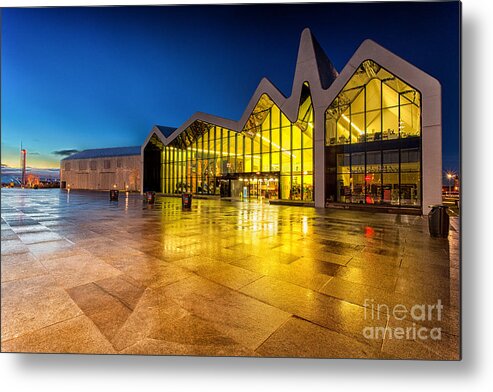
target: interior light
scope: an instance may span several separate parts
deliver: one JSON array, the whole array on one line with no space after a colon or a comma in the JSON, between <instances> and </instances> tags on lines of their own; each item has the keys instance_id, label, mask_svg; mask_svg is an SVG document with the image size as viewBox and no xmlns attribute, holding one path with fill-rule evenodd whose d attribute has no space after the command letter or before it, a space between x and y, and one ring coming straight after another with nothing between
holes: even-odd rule
<instances>
[{"instance_id":1,"label":"interior light","mask_svg":"<svg viewBox=\"0 0 493 392\"><path fill-rule=\"evenodd\" d=\"M220 153L214 150L208 150L196 148L189 147L188 150L198 152L212 154L218 154ZM242 156L242 154L237 154L225 152L223 151L221 154L221 155L226 156Z\"/></svg>"},{"instance_id":2,"label":"interior light","mask_svg":"<svg viewBox=\"0 0 493 392\"><path fill-rule=\"evenodd\" d=\"M263 140L268 143L269 143L278 149L285 154L292 156L294 158L296 158L297 157L288 151L282 148L281 147L281 146L273 142L265 136L257 135L258 136Z\"/></svg>"},{"instance_id":3,"label":"interior light","mask_svg":"<svg viewBox=\"0 0 493 392\"><path fill-rule=\"evenodd\" d=\"M364 134L364 130L363 132L360 128L350 121L348 117L344 114L341 114L342 118L346 120L355 130L359 132L359 134Z\"/></svg>"}]
</instances>

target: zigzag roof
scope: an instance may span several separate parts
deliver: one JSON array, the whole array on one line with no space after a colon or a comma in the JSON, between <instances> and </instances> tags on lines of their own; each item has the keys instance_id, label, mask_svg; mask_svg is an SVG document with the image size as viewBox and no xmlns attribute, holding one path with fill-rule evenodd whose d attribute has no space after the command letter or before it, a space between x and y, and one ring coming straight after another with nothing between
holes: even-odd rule
<instances>
[{"instance_id":1,"label":"zigzag roof","mask_svg":"<svg viewBox=\"0 0 493 392\"><path fill-rule=\"evenodd\" d=\"M142 151L149 142L152 136L156 135L164 145L168 145L181 134L194 124L201 123L219 126L237 132L242 131L260 99L265 94L277 105L287 118L293 123L297 121L298 112L303 84L308 81L313 104L315 110L325 110L344 87L358 67L366 60L373 60L386 69L421 91L423 97L441 94L439 82L435 79L371 40L365 40L360 46L343 69L340 75L317 41L313 36L309 28L305 28L301 36L292 90L290 97L285 97L274 84L266 78L262 78L243 113L242 117L237 121L201 112L196 112L184 123L170 134L163 133L159 126L154 126L142 146Z\"/></svg>"}]
</instances>

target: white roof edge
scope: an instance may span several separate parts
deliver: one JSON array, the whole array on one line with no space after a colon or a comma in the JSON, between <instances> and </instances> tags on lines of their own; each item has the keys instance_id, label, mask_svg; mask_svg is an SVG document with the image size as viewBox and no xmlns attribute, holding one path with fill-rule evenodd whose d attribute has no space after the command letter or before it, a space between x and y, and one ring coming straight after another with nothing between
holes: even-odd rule
<instances>
[{"instance_id":1,"label":"white roof edge","mask_svg":"<svg viewBox=\"0 0 493 392\"><path fill-rule=\"evenodd\" d=\"M437 85L434 87L440 87L441 89L441 84L438 79L427 73L411 63L387 49L371 39L365 39L361 44L357 51L360 49L364 52L372 48L384 52L395 59L400 61L403 66L407 68L408 67L413 70L416 74L425 79L430 83L434 83Z\"/></svg>"},{"instance_id":2,"label":"white roof edge","mask_svg":"<svg viewBox=\"0 0 493 392\"><path fill-rule=\"evenodd\" d=\"M164 136L155 125L151 130L142 146L142 152L154 133L166 146L172 141L195 121L201 121L226 128L237 132L241 132L262 95L266 94L283 112L290 121L295 122L297 118L302 88L304 81L309 82L314 107L328 107L349 80L357 68L366 60L373 60L393 74L399 77L420 91L423 96L441 95L441 87L439 81L418 68L370 39L364 40L351 57L339 74L333 69L334 75L327 90L322 88L318 66L319 59L314 47L313 37L309 28L305 28L302 33L298 53L291 95L288 99L267 77L262 78L250 99L240 119L237 121L201 112L196 112L179 127L168 137Z\"/></svg>"},{"instance_id":3,"label":"white roof edge","mask_svg":"<svg viewBox=\"0 0 493 392\"><path fill-rule=\"evenodd\" d=\"M424 97L428 96L441 95L441 84L437 79L370 39L365 39L360 45L342 70L339 76L331 86L325 92L324 101L328 107L341 91L352 76L357 68L366 60L372 60L390 72L421 92Z\"/></svg>"}]
</instances>

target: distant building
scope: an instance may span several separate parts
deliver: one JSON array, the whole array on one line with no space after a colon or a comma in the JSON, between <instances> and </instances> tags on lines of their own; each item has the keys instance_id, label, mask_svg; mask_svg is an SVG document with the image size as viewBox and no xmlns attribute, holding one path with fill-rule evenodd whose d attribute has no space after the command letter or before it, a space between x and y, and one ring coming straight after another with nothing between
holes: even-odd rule
<instances>
[{"instance_id":1,"label":"distant building","mask_svg":"<svg viewBox=\"0 0 493 392\"><path fill-rule=\"evenodd\" d=\"M60 186L63 188L97 190L108 190L114 188L121 190L136 191L140 191L141 177L141 146L127 147L96 149L86 150L76 153L62 160L60 167Z\"/></svg>"}]
</instances>

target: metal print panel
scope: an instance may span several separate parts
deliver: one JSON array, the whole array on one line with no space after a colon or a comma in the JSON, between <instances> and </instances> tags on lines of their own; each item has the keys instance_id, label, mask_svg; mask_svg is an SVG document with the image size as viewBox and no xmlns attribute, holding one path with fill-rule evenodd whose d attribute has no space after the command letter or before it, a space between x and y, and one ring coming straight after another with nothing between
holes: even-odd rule
<instances>
[{"instance_id":1,"label":"metal print panel","mask_svg":"<svg viewBox=\"0 0 493 392\"><path fill-rule=\"evenodd\" d=\"M459 170L460 2L404 2L227 6L2 8L2 183L1 226L2 352L226 356L448 360L460 360L460 174Z\"/></svg>"}]
</instances>

